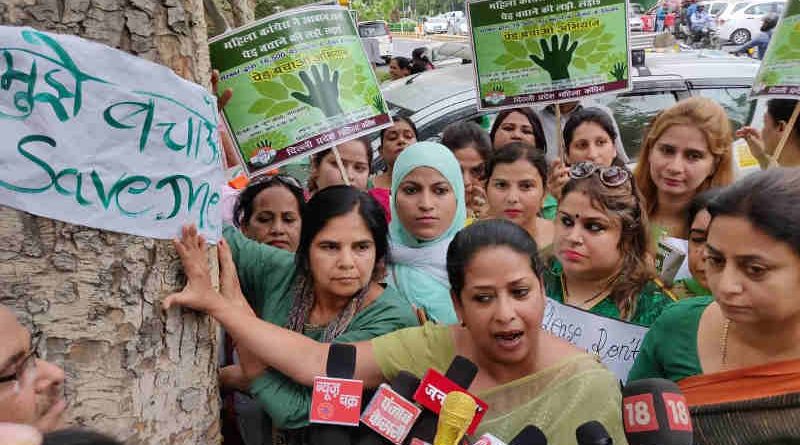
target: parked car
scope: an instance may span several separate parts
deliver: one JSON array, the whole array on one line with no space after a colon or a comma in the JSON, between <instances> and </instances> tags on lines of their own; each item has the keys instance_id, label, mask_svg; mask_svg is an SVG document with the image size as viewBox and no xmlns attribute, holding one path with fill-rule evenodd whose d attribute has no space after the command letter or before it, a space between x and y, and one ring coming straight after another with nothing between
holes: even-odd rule
<instances>
[{"instance_id":1,"label":"parked car","mask_svg":"<svg viewBox=\"0 0 800 445\"><path fill-rule=\"evenodd\" d=\"M632 91L615 95L596 96L589 99L611 108L620 129L623 145L631 160L636 160L640 149L643 128L657 113L684 98L692 96L703 96L713 98L725 108L735 129L750 121L752 113L749 93L759 65L758 61L735 57L720 51L688 51L680 53L646 53L645 66L632 70ZM383 87L383 94L393 115L410 117L419 130L419 140L437 140L445 127L455 121L470 119L487 123L493 119L495 112L477 110L473 66L460 65L451 68L433 70L389 83Z\"/></svg>"},{"instance_id":2,"label":"parked car","mask_svg":"<svg viewBox=\"0 0 800 445\"><path fill-rule=\"evenodd\" d=\"M719 26L719 36L722 41L729 41L737 45L742 45L750 40L760 32L763 17L768 14L773 13L781 15L786 3L785 1L767 0L763 0L751 3L732 14Z\"/></svg>"},{"instance_id":3,"label":"parked car","mask_svg":"<svg viewBox=\"0 0 800 445\"><path fill-rule=\"evenodd\" d=\"M378 42L380 55L386 62L392 56L393 50L392 36L386 21L380 20L370 21L360 22L358 25L358 29L359 35L362 39L367 38L375 38Z\"/></svg>"},{"instance_id":4,"label":"parked car","mask_svg":"<svg viewBox=\"0 0 800 445\"><path fill-rule=\"evenodd\" d=\"M644 24L641 15L636 13L631 9L628 15L628 24L630 31L635 32L640 32L644 31Z\"/></svg>"},{"instance_id":5,"label":"parked car","mask_svg":"<svg viewBox=\"0 0 800 445\"><path fill-rule=\"evenodd\" d=\"M433 34L444 33L448 32L448 28L449 24L446 18L441 16L434 16L426 19L423 23L423 30L425 34Z\"/></svg>"},{"instance_id":6,"label":"parked car","mask_svg":"<svg viewBox=\"0 0 800 445\"><path fill-rule=\"evenodd\" d=\"M442 68L450 66L471 63L473 57L471 48L468 43L454 41L452 42L434 42L426 46L432 62L436 68Z\"/></svg>"},{"instance_id":7,"label":"parked car","mask_svg":"<svg viewBox=\"0 0 800 445\"><path fill-rule=\"evenodd\" d=\"M743 1L736 1L728 2L726 8L716 16L718 25L722 25L722 24L730 19L733 14L739 11L752 3L755 0L745 0Z\"/></svg>"}]
</instances>

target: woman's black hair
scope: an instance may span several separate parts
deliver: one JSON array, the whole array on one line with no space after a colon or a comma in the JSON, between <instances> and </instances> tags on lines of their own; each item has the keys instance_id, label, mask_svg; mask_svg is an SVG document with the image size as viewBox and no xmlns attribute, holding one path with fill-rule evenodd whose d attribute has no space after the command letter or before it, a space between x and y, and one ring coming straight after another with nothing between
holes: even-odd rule
<instances>
[{"instance_id":1,"label":"woman's black hair","mask_svg":"<svg viewBox=\"0 0 800 445\"><path fill-rule=\"evenodd\" d=\"M397 64L400 69L406 69L410 72L412 68L412 62L409 58L401 56L397 56L390 59L396 61Z\"/></svg>"},{"instance_id":2,"label":"woman's black hair","mask_svg":"<svg viewBox=\"0 0 800 445\"><path fill-rule=\"evenodd\" d=\"M293 195L297 203L298 209L298 214L303 215L306 205L304 194L302 188L298 186L299 182L291 176L281 175L276 175L252 181L245 189L240 192L234 207L233 216L233 224L238 228L248 225L254 211L254 203L256 198L262 191L272 187L284 187Z\"/></svg>"},{"instance_id":3,"label":"woman's black hair","mask_svg":"<svg viewBox=\"0 0 800 445\"><path fill-rule=\"evenodd\" d=\"M296 253L296 265L298 273L306 275L310 272L309 268L310 263L309 258L311 244L314 238L324 227L333 218L347 214L357 207L359 214L371 233L376 250L375 266L382 262L388 266L389 258L388 226L383 208L377 201L368 194L351 186L341 185L334 185L326 188L314 194L309 201L305 211L302 215L302 224L299 243Z\"/></svg>"},{"instance_id":4,"label":"woman's black hair","mask_svg":"<svg viewBox=\"0 0 800 445\"><path fill-rule=\"evenodd\" d=\"M776 123L782 121L788 123L794 110L798 101L794 99L771 99L767 101L767 111L772 117ZM795 123L792 131L795 137L800 137L800 118Z\"/></svg>"},{"instance_id":5,"label":"woman's black hair","mask_svg":"<svg viewBox=\"0 0 800 445\"><path fill-rule=\"evenodd\" d=\"M418 138L418 131L416 126L413 121L409 118L401 116L394 116L393 119L393 125L398 122L402 121L408 124L412 130L416 138ZM389 130L392 127L388 127L380 130L380 137L381 145L383 145L385 132Z\"/></svg>"},{"instance_id":6,"label":"woman's black hair","mask_svg":"<svg viewBox=\"0 0 800 445\"><path fill-rule=\"evenodd\" d=\"M711 200L707 206L712 218L709 230L713 224L713 219L719 216L744 217L754 226L778 241L787 243L800 256L800 169L794 168L777 167L754 173L721 190L718 196Z\"/></svg>"},{"instance_id":7,"label":"woman's black hair","mask_svg":"<svg viewBox=\"0 0 800 445\"><path fill-rule=\"evenodd\" d=\"M69 428L46 433L43 437L42 445L122 445L122 442L103 434L89 430L74 428Z\"/></svg>"},{"instance_id":8,"label":"woman's black hair","mask_svg":"<svg viewBox=\"0 0 800 445\"><path fill-rule=\"evenodd\" d=\"M568 153L570 145L573 139L575 130L583 123L588 122L597 123L607 134L613 143L615 142L618 136L614 128L614 124L611 118L607 113L600 109L595 107L587 107L579 110L571 115L567 121L563 130L564 144Z\"/></svg>"},{"instance_id":9,"label":"woman's black hair","mask_svg":"<svg viewBox=\"0 0 800 445\"><path fill-rule=\"evenodd\" d=\"M422 72L427 71L430 65L432 65L429 58L425 55L427 49L423 47L418 47L420 48L415 48L412 52L412 56L411 60L412 64L411 73L416 74Z\"/></svg>"},{"instance_id":10,"label":"woman's black hair","mask_svg":"<svg viewBox=\"0 0 800 445\"><path fill-rule=\"evenodd\" d=\"M501 147L493 152L489 159L485 173L484 180L488 181L497 166L501 164L510 164L520 160L525 160L535 167L541 177L542 183L545 184L547 180L548 169L544 153L539 151L529 144L522 142L511 142Z\"/></svg>"},{"instance_id":11,"label":"woman's black hair","mask_svg":"<svg viewBox=\"0 0 800 445\"><path fill-rule=\"evenodd\" d=\"M460 295L465 285L465 269L477 253L488 247L502 246L524 255L530 259L530 268L541 282L543 267L535 240L520 226L507 220L494 219L478 221L458 232L449 245L447 253L447 271L452 293L460 300Z\"/></svg>"},{"instance_id":12,"label":"woman's black hair","mask_svg":"<svg viewBox=\"0 0 800 445\"><path fill-rule=\"evenodd\" d=\"M426 63L430 63L430 59L426 56L427 48L423 47L417 47L419 48L415 48L412 52L412 61L421 61Z\"/></svg>"},{"instance_id":13,"label":"woman's black hair","mask_svg":"<svg viewBox=\"0 0 800 445\"><path fill-rule=\"evenodd\" d=\"M515 112L523 114L527 119L532 127L536 148L544 153L547 153L547 144L542 125L539 119L530 107L522 107L520 108L507 109L499 112L494 121L489 134L492 144L494 144L497 131L507 117L511 114Z\"/></svg>"},{"instance_id":14,"label":"woman's black hair","mask_svg":"<svg viewBox=\"0 0 800 445\"><path fill-rule=\"evenodd\" d=\"M465 120L455 122L448 125L444 130L442 136L441 143L453 152L465 148L474 148L478 153L485 163L488 160L492 152L490 137L476 122Z\"/></svg>"},{"instance_id":15,"label":"woman's black hair","mask_svg":"<svg viewBox=\"0 0 800 445\"><path fill-rule=\"evenodd\" d=\"M708 208L709 202L719 195L722 189L720 188L712 188L696 195L691 201L688 210L688 225L691 226L698 213L699 213L703 210Z\"/></svg>"}]
</instances>

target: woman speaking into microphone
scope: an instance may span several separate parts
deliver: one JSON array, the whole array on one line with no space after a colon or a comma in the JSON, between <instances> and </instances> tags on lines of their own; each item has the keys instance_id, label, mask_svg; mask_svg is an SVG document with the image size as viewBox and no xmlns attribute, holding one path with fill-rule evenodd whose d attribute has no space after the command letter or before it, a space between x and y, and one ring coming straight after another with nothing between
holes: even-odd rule
<instances>
[{"instance_id":1,"label":"woman speaking into microphone","mask_svg":"<svg viewBox=\"0 0 800 445\"><path fill-rule=\"evenodd\" d=\"M470 390L490 406L475 434L488 432L508 442L528 424L539 425L551 443L574 443L576 427L590 420L601 421L617 444L626 444L621 422L621 396L617 379L594 358L541 329L545 300L541 277L542 267L535 242L524 229L508 221L490 220L478 222L460 231L451 242L447 254L447 272L456 313L460 323L447 326L429 323L421 327L404 329L356 344L357 354L355 377L371 388L391 379L404 369L420 377L431 367L443 371L457 354L478 364L478 372ZM241 346L247 349L262 366L277 370L301 385L310 386L315 376L324 375L329 346L254 316L238 290L229 286L218 293L211 285L204 248L190 229L178 244L188 281L186 289L165 299L163 307L184 306L208 313L218 320ZM236 281L236 274L228 244L221 244L221 283Z\"/></svg>"}]
</instances>

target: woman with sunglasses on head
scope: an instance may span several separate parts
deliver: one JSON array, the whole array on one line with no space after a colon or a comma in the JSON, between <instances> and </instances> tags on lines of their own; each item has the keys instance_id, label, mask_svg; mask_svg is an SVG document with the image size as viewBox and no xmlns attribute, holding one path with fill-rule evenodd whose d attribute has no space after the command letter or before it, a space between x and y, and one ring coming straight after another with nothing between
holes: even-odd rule
<instances>
[{"instance_id":1,"label":"woman with sunglasses on head","mask_svg":"<svg viewBox=\"0 0 800 445\"><path fill-rule=\"evenodd\" d=\"M550 174L547 180L548 190L556 199L560 198L562 188L569 180L569 166L578 162L587 161L600 166L608 167L612 165L624 166L624 162L619 159L616 144L618 136L613 119L604 110L589 107L581 109L570 116L564 126L563 135L565 160L557 159L551 164Z\"/></svg>"},{"instance_id":2,"label":"woman with sunglasses on head","mask_svg":"<svg viewBox=\"0 0 800 445\"><path fill-rule=\"evenodd\" d=\"M670 379L678 383L690 406L733 403L800 392L800 261L800 169L774 168L749 175L723 190L707 204L711 216L705 249L707 283L714 296L686 299L669 308L648 332L628 380L654 377ZM770 425L770 415L755 419L764 439L771 438L772 427L797 426L781 418L781 425Z\"/></svg>"},{"instance_id":3,"label":"woman with sunglasses on head","mask_svg":"<svg viewBox=\"0 0 800 445\"><path fill-rule=\"evenodd\" d=\"M366 340L381 334L417 324L417 318L402 296L393 289L384 289L378 284L383 277L388 258L388 229L381 207L364 192L345 186L332 186L315 193L302 216L303 222L296 254L252 241L230 226L223 231L225 240L219 248L222 253L230 249L235 266L223 262L222 266L234 269L221 285L228 292L242 292L241 301L248 302L243 309L259 316L264 320L324 343ZM247 350L237 345L244 379L250 380L249 391L260 403L274 427L283 430L294 430L307 426L311 389L294 383L284 375L253 363ZM282 434L294 442L298 433L289 431ZM187 231L183 236L197 238L193 231Z\"/></svg>"},{"instance_id":4,"label":"woman with sunglasses on head","mask_svg":"<svg viewBox=\"0 0 800 445\"><path fill-rule=\"evenodd\" d=\"M446 254L449 244L457 232L465 226L466 212L463 179L460 167L454 155L445 146L430 142L419 142L404 150L397 159L393 175L391 204L393 217L389 227L391 239L392 264L389 269L388 286L407 298L416 307L425 311L427 317L442 324L451 324L457 321L452 302L446 271Z\"/></svg>"},{"instance_id":5,"label":"woman with sunglasses on head","mask_svg":"<svg viewBox=\"0 0 800 445\"><path fill-rule=\"evenodd\" d=\"M405 329L367 341L357 342L355 378L364 381L365 387L372 388L397 376L400 371L408 371L421 378L430 367L444 371L457 354L477 364L478 370L470 391L490 406L471 441L487 431L508 443L528 424L539 425L550 443L574 443L576 427L590 420L601 421L615 443L625 444L620 408L621 400L618 379L594 358L541 329L545 304L541 273L542 267L534 240L520 227L507 221L492 220L477 222L461 230L450 243L447 254L447 275L460 324L446 326L430 323L420 327ZM218 293L211 287L206 260L182 250L182 259L190 281L185 291L167 298L165 306L184 305L209 313L231 332L240 344L246 345L263 364L292 377L298 384L311 385L315 376L324 375L329 346L257 319L241 309L244 304L236 297ZM183 244L193 246L192 240L184 239Z\"/></svg>"},{"instance_id":6,"label":"woman with sunglasses on head","mask_svg":"<svg viewBox=\"0 0 800 445\"><path fill-rule=\"evenodd\" d=\"M512 142L524 142L544 154L547 150L547 143L541 122L530 107L522 107L500 111L496 117L492 125L490 133L493 149L496 150ZM556 216L557 200L549 193L542 204L541 215L545 218L551 220Z\"/></svg>"},{"instance_id":7,"label":"woman with sunglasses on head","mask_svg":"<svg viewBox=\"0 0 800 445\"><path fill-rule=\"evenodd\" d=\"M255 241L293 252L298 248L303 213L306 205L302 189L296 179L287 175L275 175L261 178L250 183L244 190L240 192L233 211L233 224L240 229L245 236Z\"/></svg>"},{"instance_id":8,"label":"woman with sunglasses on head","mask_svg":"<svg viewBox=\"0 0 800 445\"><path fill-rule=\"evenodd\" d=\"M546 161L543 153L522 142L512 142L493 152L486 171L486 190L489 206L488 217L509 220L523 227L536 241L540 251L549 247L553 242L554 225L552 221L539 217L539 212L546 196L545 179L547 175Z\"/></svg>"},{"instance_id":9,"label":"woman with sunglasses on head","mask_svg":"<svg viewBox=\"0 0 800 445\"><path fill-rule=\"evenodd\" d=\"M336 146L342 166L341 170L334 151L330 149L319 152L311 156L311 163L312 169L308 179L308 190L310 194L330 186L346 184L342 174L343 169L350 185L360 190L367 191L368 182L372 167L372 150L369 140L365 137L361 137L340 144Z\"/></svg>"},{"instance_id":10,"label":"woman with sunglasses on head","mask_svg":"<svg viewBox=\"0 0 800 445\"><path fill-rule=\"evenodd\" d=\"M557 301L612 318L618 318L646 326L654 322L665 306L673 301L655 281L655 271L653 265L654 258L647 217L642 199L628 170L619 166L603 167L587 162L579 162L570 167L570 181L564 186L555 223L554 256L545 277L547 295Z\"/></svg>"},{"instance_id":11,"label":"woman with sunglasses on head","mask_svg":"<svg viewBox=\"0 0 800 445\"><path fill-rule=\"evenodd\" d=\"M465 197L470 219L478 219L488 211L486 196L483 183L486 164L492 152L491 142L489 136L477 123L465 120L450 124L443 130L441 143L453 152L461 167L465 188Z\"/></svg>"},{"instance_id":12,"label":"woman with sunglasses on head","mask_svg":"<svg viewBox=\"0 0 800 445\"><path fill-rule=\"evenodd\" d=\"M403 117L395 117L394 122L392 126L381 130L380 135L380 154L386 166L386 171L375 176L369 194L379 202L385 210L387 217L387 221L391 221L390 192L395 161L403 150L409 146L417 142L418 133L415 125L410 119Z\"/></svg>"},{"instance_id":13,"label":"woman with sunglasses on head","mask_svg":"<svg viewBox=\"0 0 800 445\"><path fill-rule=\"evenodd\" d=\"M646 211L650 221L664 234L659 237L661 242L673 245L686 252L688 248L689 225L687 216L690 204L694 196L710 188L728 185L733 181L732 145L733 135L727 114L721 106L711 99L699 97L693 97L682 101L658 114L649 125L644 136L641 152L635 172L636 184L641 190L647 204ZM674 279L689 278L688 261L684 261Z\"/></svg>"}]
</instances>

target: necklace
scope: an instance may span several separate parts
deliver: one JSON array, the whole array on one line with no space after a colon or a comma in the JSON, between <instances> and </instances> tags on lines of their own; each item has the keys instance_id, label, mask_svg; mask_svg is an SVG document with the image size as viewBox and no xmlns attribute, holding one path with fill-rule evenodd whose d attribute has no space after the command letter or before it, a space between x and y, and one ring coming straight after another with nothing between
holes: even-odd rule
<instances>
[{"instance_id":1,"label":"necklace","mask_svg":"<svg viewBox=\"0 0 800 445\"><path fill-rule=\"evenodd\" d=\"M601 290L596 293L590 298L584 301L581 305L577 306L585 309L589 309L592 307L586 308L585 306L595 300L602 295L608 290L612 283L616 281L616 276L614 278L608 281L605 286L602 287ZM562 288L562 299L565 304L568 304L569 296L563 272L560 277Z\"/></svg>"},{"instance_id":2,"label":"necklace","mask_svg":"<svg viewBox=\"0 0 800 445\"><path fill-rule=\"evenodd\" d=\"M730 319L726 319L723 326L723 330L721 340L721 346L722 364L723 366L727 364L728 346L728 338L730 323Z\"/></svg>"}]
</instances>

